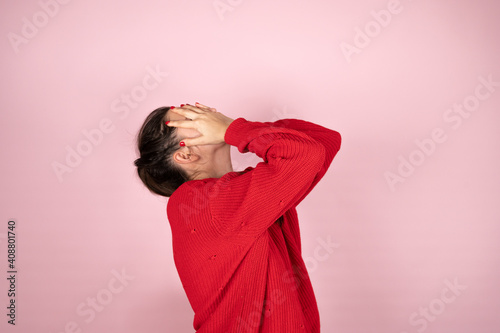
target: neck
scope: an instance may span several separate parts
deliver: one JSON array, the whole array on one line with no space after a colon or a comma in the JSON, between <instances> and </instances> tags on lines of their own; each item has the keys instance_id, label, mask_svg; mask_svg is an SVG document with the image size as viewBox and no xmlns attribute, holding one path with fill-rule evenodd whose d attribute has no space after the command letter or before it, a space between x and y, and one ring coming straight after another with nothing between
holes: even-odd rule
<instances>
[{"instance_id":1,"label":"neck","mask_svg":"<svg viewBox=\"0 0 500 333\"><path fill-rule=\"evenodd\" d=\"M230 145L224 144L218 149L214 151L214 153L205 165L210 166L210 170L202 173L194 179L216 178L220 178L229 172L233 171L231 160L230 149Z\"/></svg>"}]
</instances>

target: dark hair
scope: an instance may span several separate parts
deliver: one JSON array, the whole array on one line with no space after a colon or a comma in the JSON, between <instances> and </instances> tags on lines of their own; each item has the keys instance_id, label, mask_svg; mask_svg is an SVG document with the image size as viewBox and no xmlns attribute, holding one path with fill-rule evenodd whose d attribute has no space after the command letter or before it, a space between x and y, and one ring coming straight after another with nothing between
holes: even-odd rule
<instances>
[{"instance_id":1,"label":"dark hair","mask_svg":"<svg viewBox=\"0 0 500 333\"><path fill-rule=\"evenodd\" d=\"M160 107L150 113L144 122L138 134L137 143L140 157L134 161L139 177L147 188L152 192L161 196L170 197L175 190L181 185L189 180L189 175L172 161L172 155L179 147L179 143L181 139L176 138L176 128L166 126L164 118L170 107Z\"/></svg>"}]
</instances>

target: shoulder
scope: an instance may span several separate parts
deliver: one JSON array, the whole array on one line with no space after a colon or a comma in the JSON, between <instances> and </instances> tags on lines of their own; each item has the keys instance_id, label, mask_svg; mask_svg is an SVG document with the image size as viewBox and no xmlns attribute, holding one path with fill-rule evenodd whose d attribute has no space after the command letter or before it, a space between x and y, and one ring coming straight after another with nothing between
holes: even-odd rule
<instances>
[{"instance_id":1,"label":"shoulder","mask_svg":"<svg viewBox=\"0 0 500 333\"><path fill-rule=\"evenodd\" d=\"M242 171L235 171L229 172L220 178L208 178L197 180L190 180L179 186L170 197L167 204L167 208L175 206L183 203L188 204L196 202L199 202L204 199L209 199L212 188L223 186L230 180L234 178L242 175L254 169L253 167L248 167Z\"/></svg>"},{"instance_id":2,"label":"shoulder","mask_svg":"<svg viewBox=\"0 0 500 333\"><path fill-rule=\"evenodd\" d=\"M201 190L205 187L207 183L205 179L203 180L191 180L184 183L175 190L170 197L168 201L168 206L172 206L179 202L184 201L186 197L189 197Z\"/></svg>"}]
</instances>

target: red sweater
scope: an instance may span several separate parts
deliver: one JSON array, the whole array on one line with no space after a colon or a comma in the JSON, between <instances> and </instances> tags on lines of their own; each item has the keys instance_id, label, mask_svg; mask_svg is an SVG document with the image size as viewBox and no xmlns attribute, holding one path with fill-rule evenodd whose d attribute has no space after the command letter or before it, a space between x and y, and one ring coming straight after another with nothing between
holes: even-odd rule
<instances>
[{"instance_id":1,"label":"red sweater","mask_svg":"<svg viewBox=\"0 0 500 333\"><path fill-rule=\"evenodd\" d=\"M254 122L238 117L229 126L225 135L225 142L237 147L240 153L252 152L258 155L263 161L240 172L230 172L221 177L189 181L180 186L168 200L167 213L172 232L173 251L174 261L184 289L195 314L193 326L198 333L262 332L285 333L320 331L319 313L312 286L301 253L301 244L296 207L324 175L341 145L341 135L337 132L306 121L295 119L284 119L273 122Z\"/></svg>"}]
</instances>

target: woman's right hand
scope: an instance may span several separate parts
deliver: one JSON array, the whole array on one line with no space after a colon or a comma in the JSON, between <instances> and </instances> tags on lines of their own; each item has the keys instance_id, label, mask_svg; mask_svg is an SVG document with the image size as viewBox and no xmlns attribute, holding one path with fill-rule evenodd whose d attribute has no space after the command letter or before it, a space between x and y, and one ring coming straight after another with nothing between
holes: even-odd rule
<instances>
[{"instance_id":1,"label":"woman's right hand","mask_svg":"<svg viewBox=\"0 0 500 333\"><path fill-rule=\"evenodd\" d=\"M212 108L197 103L198 106L185 105L181 107L169 110L189 119L185 120L173 120L168 123L167 126L182 128L189 128L197 130L201 135L194 138L187 138L183 140L185 146L192 146L212 144L217 144L225 142L224 138L227 129L234 119L228 117Z\"/></svg>"}]
</instances>

